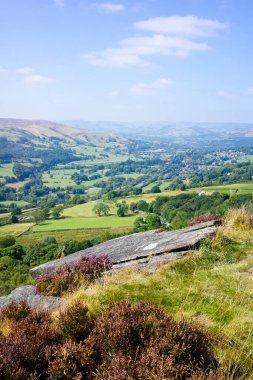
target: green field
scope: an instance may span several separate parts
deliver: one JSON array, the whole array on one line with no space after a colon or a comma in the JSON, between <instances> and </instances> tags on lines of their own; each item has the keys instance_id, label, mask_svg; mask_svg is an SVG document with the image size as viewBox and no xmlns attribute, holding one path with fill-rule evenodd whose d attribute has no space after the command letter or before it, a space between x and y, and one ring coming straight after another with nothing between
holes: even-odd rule
<instances>
[{"instance_id":1,"label":"green field","mask_svg":"<svg viewBox=\"0 0 253 380\"><path fill-rule=\"evenodd\" d=\"M131 173L127 174L121 174L113 176L115 177L119 177L127 179L132 178L132 179L136 179L140 177L141 175L142 177L142 174L136 173Z\"/></svg>"},{"instance_id":2,"label":"green field","mask_svg":"<svg viewBox=\"0 0 253 380\"><path fill-rule=\"evenodd\" d=\"M1 236L10 235L16 237L20 235L29 230L34 224L32 223L16 223L18 224L7 225L0 227L0 238Z\"/></svg>"},{"instance_id":3,"label":"green field","mask_svg":"<svg viewBox=\"0 0 253 380\"><path fill-rule=\"evenodd\" d=\"M12 183L5 184L7 185L5 186L12 188L19 189L23 187L25 187L23 186L31 181L29 180L25 180L23 181Z\"/></svg>"},{"instance_id":4,"label":"green field","mask_svg":"<svg viewBox=\"0 0 253 380\"><path fill-rule=\"evenodd\" d=\"M35 232L46 231L69 230L95 228L106 228L127 227L131 227L134 223L135 217L133 214L132 216L120 217L112 215L113 216L89 217L79 217L65 218L57 220L48 220L35 226L31 229Z\"/></svg>"},{"instance_id":5,"label":"green field","mask_svg":"<svg viewBox=\"0 0 253 380\"><path fill-rule=\"evenodd\" d=\"M120 202L124 200L125 201L129 204L132 202L137 202L140 200L144 200L148 202L151 202L155 200L157 196L174 196L183 193L181 190L175 190L171 191L167 190L169 191L164 191L160 193L150 194L144 194L132 196L128 196L123 198L118 199ZM192 191L193 193L193 190Z\"/></svg>"},{"instance_id":6,"label":"green field","mask_svg":"<svg viewBox=\"0 0 253 380\"><path fill-rule=\"evenodd\" d=\"M108 234L117 234L121 235L130 232L128 231L132 229L128 227L122 227L118 228L107 228L97 229L99 228L91 229L93 228L85 229L78 229L73 232L73 230L67 230L36 232L30 231L24 234L17 239L18 244L25 245L30 245L35 244L41 242L47 238L51 237L56 239L59 244L63 244L67 241L73 240L78 241L83 241L83 240L99 238L103 237L107 238Z\"/></svg>"},{"instance_id":7,"label":"green field","mask_svg":"<svg viewBox=\"0 0 253 380\"><path fill-rule=\"evenodd\" d=\"M238 162L249 162L247 161L253 162L253 155L245 155L247 156L240 157L238 160Z\"/></svg>"},{"instance_id":8,"label":"green field","mask_svg":"<svg viewBox=\"0 0 253 380\"><path fill-rule=\"evenodd\" d=\"M69 169L63 169L61 170L52 170L48 173L43 173L42 178L43 184L48 187L51 188L55 188L59 187L61 188L65 188L69 186L76 186L75 182L71 179L71 175L77 170Z\"/></svg>"},{"instance_id":9,"label":"green field","mask_svg":"<svg viewBox=\"0 0 253 380\"><path fill-rule=\"evenodd\" d=\"M8 164L1 164L0 167L0 181L3 181L5 177L15 177L13 172L13 168L14 164L12 163Z\"/></svg>"},{"instance_id":10,"label":"green field","mask_svg":"<svg viewBox=\"0 0 253 380\"><path fill-rule=\"evenodd\" d=\"M208 192L212 192L229 193L245 194L253 194L253 182L250 182L246 183L239 183L226 185L214 186L200 188L196 189L192 189L192 190L199 191L204 190Z\"/></svg>"},{"instance_id":11,"label":"green field","mask_svg":"<svg viewBox=\"0 0 253 380\"><path fill-rule=\"evenodd\" d=\"M77 205L73 207L65 209L62 214L65 217L94 217L98 216L93 212L93 209L96 204L95 200L84 204ZM110 212L112 214L116 214L116 210L114 204L107 204L111 207Z\"/></svg>"},{"instance_id":12,"label":"green field","mask_svg":"<svg viewBox=\"0 0 253 380\"><path fill-rule=\"evenodd\" d=\"M162 191L163 191L170 186L171 182L172 181L168 181L164 180L166 181L159 181L153 182L148 185L144 187L143 186L143 191L145 192L149 191L156 185L158 185Z\"/></svg>"},{"instance_id":13,"label":"green field","mask_svg":"<svg viewBox=\"0 0 253 380\"><path fill-rule=\"evenodd\" d=\"M19 201L0 201L0 205L7 206L7 207L11 205L11 204L15 204L19 207L23 207L29 204L28 202L21 200Z\"/></svg>"}]
</instances>

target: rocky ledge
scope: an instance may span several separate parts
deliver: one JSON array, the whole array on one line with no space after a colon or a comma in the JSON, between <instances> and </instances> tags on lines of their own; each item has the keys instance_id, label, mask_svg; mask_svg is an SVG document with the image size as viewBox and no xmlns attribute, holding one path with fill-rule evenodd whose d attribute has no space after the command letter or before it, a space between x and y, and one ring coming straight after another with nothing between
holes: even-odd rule
<instances>
[{"instance_id":1,"label":"rocky ledge","mask_svg":"<svg viewBox=\"0 0 253 380\"><path fill-rule=\"evenodd\" d=\"M113 270L120 269L130 266L135 265L140 268L153 271L162 264L175 260L190 252L199 245L201 241L214 235L218 225L217 221L203 223L175 231L151 231L133 234L114 239L90 248L77 252L65 257L44 264L31 269L30 273L35 278L46 272L53 272L56 268L65 264L72 266L80 257L88 255L108 255L113 264Z\"/></svg>"},{"instance_id":2,"label":"rocky ledge","mask_svg":"<svg viewBox=\"0 0 253 380\"><path fill-rule=\"evenodd\" d=\"M25 301L33 308L41 310L55 311L65 305L65 301L59 297L44 296L36 294L36 287L31 285L20 287L14 290L7 296L0 297L0 309L4 308L8 306L12 303L18 304L23 301Z\"/></svg>"}]
</instances>

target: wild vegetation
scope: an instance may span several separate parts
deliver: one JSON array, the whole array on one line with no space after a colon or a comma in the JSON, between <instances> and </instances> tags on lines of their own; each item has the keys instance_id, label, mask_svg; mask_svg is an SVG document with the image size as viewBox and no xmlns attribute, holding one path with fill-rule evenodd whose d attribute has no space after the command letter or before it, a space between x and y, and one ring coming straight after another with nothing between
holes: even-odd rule
<instances>
[{"instance_id":1,"label":"wild vegetation","mask_svg":"<svg viewBox=\"0 0 253 380\"><path fill-rule=\"evenodd\" d=\"M85 258L74 267L73 272L83 275L84 281L73 287L71 281L63 284L70 284L69 288L58 288L68 304L63 311L52 314L32 310L25 302L17 306L12 304L2 311L0 318L0 374L3 379L43 378L48 379L112 379L116 380L129 379L150 379L226 380L251 379L253 371L252 363L253 347L250 328L252 316L251 297L253 283L248 270L253 265L252 256L252 240L253 222L252 211L245 208L231 210L226 214L223 223L214 239L204 241L199 251L175 262L164 266L154 274L125 270L96 281L104 269L108 269L111 265L107 258ZM55 272L54 278L40 278L38 282L38 291L53 294L46 284L57 284ZM69 273L68 268L62 268L60 277ZM12 246L13 238L1 243Z\"/></svg>"}]
</instances>

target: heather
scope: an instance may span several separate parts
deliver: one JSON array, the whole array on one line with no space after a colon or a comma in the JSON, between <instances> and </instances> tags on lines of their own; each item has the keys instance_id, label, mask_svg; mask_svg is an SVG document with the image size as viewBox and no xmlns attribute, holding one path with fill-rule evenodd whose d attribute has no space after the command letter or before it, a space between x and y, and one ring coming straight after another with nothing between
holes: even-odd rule
<instances>
[{"instance_id":1,"label":"heather","mask_svg":"<svg viewBox=\"0 0 253 380\"><path fill-rule=\"evenodd\" d=\"M112 264L109 258L105 255L97 257L93 256L83 256L71 267L66 264L57 268L54 272L50 273L44 273L37 279L36 286L38 293L49 296L60 296L66 292L72 292L82 285L80 284L88 283L97 279L101 276L103 272L108 270L111 268Z\"/></svg>"},{"instance_id":2,"label":"heather","mask_svg":"<svg viewBox=\"0 0 253 380\"><path fill-rule=\"evenodd\" d=\"M11 380L20 379L88 379L92 380L111 379L119 380L128 379L138 380L145 379L211 379L214 374L221 375L219 364L213 352L214 338L206 330L183 320L177 321L162 308L147 302L131 303L127 301L122 301L111 304L104 312L99 313L96 317L90 317L88 307L80 302L73 305L60 313L55 320L49 313L32 310L21 319L11 321L11 330L0 338L0 371L1 379Z\"/></svg>"}]
</instances>

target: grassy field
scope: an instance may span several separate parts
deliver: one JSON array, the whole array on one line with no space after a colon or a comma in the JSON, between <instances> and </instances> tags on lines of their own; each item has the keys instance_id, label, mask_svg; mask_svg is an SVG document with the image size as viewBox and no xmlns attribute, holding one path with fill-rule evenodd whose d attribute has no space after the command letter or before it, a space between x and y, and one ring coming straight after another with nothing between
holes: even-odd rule
<instances>
[{"instance_id":1,"label":"grassy field","mask_svg":"<svg viewBox=\"0 0 253 380\"><path fill-rule=\"evenodd\" d=\"M158 181L156 182L151 183L143 188L144 193L145 192L150 190L156 185L158 185L163 192L166 188L168 188L171 183L171 181Z\"/></svg>"},{"instance_id":2,"label":"grassy field","mask_svg":"<svg viewBox=\"0 0 253 380\"><path fill-rule=\"evenodd\" d=\"M77 205L73 207L65 209L62 214L65 217L96 217L96 215L93 211L93 209L96 204L96 202L95 201L91 201L83 204ZM110 211L111 214L115 215L116 213L116 209L114 205L112 204Z\"/></svg>"},{"instance_id":3,"label":"grassy field","mask_svg":"<svg viewBox=\"0 0 253 380\"><path fill-rule=\"evenodd\" d=\"M48 187L53 188L57 187L64 188L65 188L69 186L76 186L75 182L71 179L71 175L77 170L69 169L64 169L60 170L53 170L48 173L43 173L42 178L43 184Z\"/></svg>"},{"instance_id":4,"label":"grassy field","mask_svg":"<svg viewBox=\"0 0 253 380\"><path fill-rule=\"evenodd\" d=\"M14 164L10 163L11 164L1 164L0 167L0 181L3 181L5 177L15 177L13 172L13 168Z\"/></svg>"},{"instance_id":5,"label":"grassy field","mask_svg":"<svg viewBox=\"0 0 253 380\"><path fill-rule=\"evenodd\" d=\"M190 189L193 191L199 191L204 190L210 193L214 192L227 193L233 193L237 190L237 194L253 194L253 180L252 182L244 183L238 183L226 185L214 186L200 188L194 189Z\"/></svg>"},{"instance_id":6,"label":"grassy field","mask_svg":"<svg viewBox=\"0 0 253 380\"><path fill-rule=\"evenodd\" d=\"M30 182L30 180L24 180L26 181L22 181L14 183L9 183L5 185L9 187L12 188L19 189L23 187L26 184Z\"/></svg>"},{"instance_id":7,"label":"grassy field","mask_svg":"<svg viewBox=\"0 0 253 380\"><path fill-rule=\"evenodd\" d=\"M253 155L248 155L241 157L237 160L240 162L249 162L247 161L253 162Z\"/></svg>"},{"instance_id":8,"label":"grassy field","mask_svg":"<svg viewBox=\"0 0 253 380\"><path fill-rule=\"evenodd\" d=\"M28 202L21 200L19 201L0 201L0 205L7 206L9 206L11 204L15 204L19 207L23 207L29 204Z\"/></svg>"},{"instance_id":9,"label":"grassy field","mask_svg":"<svg viewBox=\"0 0 253 380\"><path fill-rule=\"evenodd\" d=\"M182 193L182 191L180 190L176 190L174 191L162 191L161 193L151 194L143 194L134 196L130 196L118 199L118 201L122 201L124 200L129 204L132 202L137 202L142 199L148 202L151 202L155 200L157 196L174 196Z\"/></svg>"},{"instance_id":10,"label":"grassy field","mask_svg":"<svg viewBox=\"0 0 253 380\"><path fill-rule=\"evenodd\" d=\"M36 232L30 231L24 234L17 239L18 243L22 245L30 245L38 243L49 237L55 238L60 245L66 242L71 240L80 241L88 239L93 239L102 237L106 237L110 234L117 234L122 235L129 232L132 229L128 227L122 227L120 228L107 228L97 229L99 228L93 229L92 228L86 229L76 229L73 234L73 230L53 231Z\"/></svg>"},{"instance_id":11,"label":"grassy field","mask_svg":"<svg viewBox=\"0 0 253 380\"><path fill-rule=\"evenodd\" d=\"M109 228L126 227L130 227L134 225L135 216L117 217L119 216L111 215L113 216L89 217L77 217L65 218L57 220L48 220L33 227L33 232L47 231L68 230L73 229L71 230L79 229Z\"/></svg>"},{"instance_id":12,"label":"grassy field","mask_svg":"<svg viewBox=\"0 0 253 380\"><path fill-rule=\"evenodd\" d=\"M3 236L10 235L16 237L20 235L29 230L33 225L33 223L16 223L18 224L7 225L0 227L0 237Z\"/></svg>"}]
</instances>

